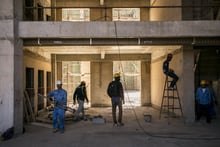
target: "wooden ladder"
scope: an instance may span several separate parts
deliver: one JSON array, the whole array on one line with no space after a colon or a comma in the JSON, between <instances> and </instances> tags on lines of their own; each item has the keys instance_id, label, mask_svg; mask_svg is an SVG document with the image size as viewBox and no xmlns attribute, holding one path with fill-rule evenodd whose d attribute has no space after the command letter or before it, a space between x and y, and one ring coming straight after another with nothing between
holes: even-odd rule
<instances>
[{"instance_id":1,"label":"wooden ladder","mask_svg":"<svg viewBox=\"0 0 220 147\"><path fill-rule=\"evenodd\" d=\"M167 76L166 77L164 87L162 99L161 105L159 118L161 119L161 115L163 112L167 114L168 122L169 124L170 122L170 118L172 117L176 117L177 115L176 110L180 110L180 114L182 118L183 115L182 108L179 95L177 87L177 85L175 84L173 89L169 89L169 86L172 80Z\"/></svg>"}]
</instances>

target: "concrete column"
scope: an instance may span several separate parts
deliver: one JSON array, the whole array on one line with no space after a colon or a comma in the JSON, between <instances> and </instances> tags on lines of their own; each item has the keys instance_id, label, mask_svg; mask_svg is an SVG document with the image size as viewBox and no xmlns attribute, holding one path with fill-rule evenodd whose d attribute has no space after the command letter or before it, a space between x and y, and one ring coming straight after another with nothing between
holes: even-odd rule
<instances>
[{"instance_id":1,"label":"concrete column","mask_svg":"<svg viewBox=\"0 0 220 147\"><path fill-rule=\"evenodd\" d=\"M186 123L189 123L194 122L195 118L195 108L194 89L194 73L193 69L194 61L194 55L192 46L183 46L182 59L182 73L180 81L182 82L181 87L178 89L182 89L182 94L181 92L182 98L182 104L184 119Z\"/></svg>"},{"instance_id":2,"label":"concrete column","mask_svg":"<svg viewBox=\"0 0 220 147\"><path fill-rule=\"evenodd\" d=\"M62 62L57 62L57 70L56 71L57 75L57 79L55 80L62 80Z\"/></svg>"},{"instance_id":3,"label":"concrete column","mask_svg":"<svg viewBox=\"0 0 220 147\"><path fill-rule=\"evenodd\" d=\"M22 15L22 6L23 0L2 0L0 7L0 31L1 29L0 38L0 70L1 68L0 77L0 84L1 82L0 89L0 132L3 132L9 128L14 127L15 134L22 133L23 129L23 78L22 80L23 74L23 68L22 63L23 65L22 58L23 60L22 41L18 37L18 22Z\"/></svg>"},{"instance_id":4,"label":"concrete column","mask_svg":"<svg viewBox=\"0 0 220 147\"><path fill-rule=\"evenodd\" d=\"M52 84L51 88L54 89L55 87L56 71L56 56L57 55L53 54L51 56L51 75L52 83L50 84Z\"/></svg>"},{"instance_id":5,"label":"concrete column","mask_svg":"<svg viewBox=\"0 0 220 147\"><path fill-rule=\"evenodd\" d=\"M91 80L90 75L90 62L86 61L88 62L81 62L81 68L80 66L81 72L81 81L85 81L86 83L87 96L90 102L91 95L90 91L91 92L90 88L91 90L91 85L90 78Z\"/></svg>"},{"instance_id":6,"label":"concrete column","mask_svg":"<svg viewBox=\"0 0 220 147\"><path fill-rule=\"evenodd\" d=\"M33 110L35 115L37 115L38 109L38 68L34 68L34 94L35 92L34 99L34 110Z\"/></svg>"},{"instance_id":7,"label":"concrete column","mask_svg":"<svg viewBox=\"0 0 220 147\"><path fill-rule=\"evenodd\" d=\"M141 61L141 104L142 106L146 106L151 105L151 85L150 72L151 74L150 70L150 66L151 66L149 61Z\"/></svg>"},{"instance_id":8,"label":"concrete column","mask_svg":"<svg viewBox=\"0 0 220 147\"><path fill-rule=\"evenodd\" d=\"M113 77L113 62L91 62L91 67L90 65L91 71L91 106L111 106L111 102L110 99L107 94L107 88L110 81L112 81Z\"/></svg>"}]
</instances>

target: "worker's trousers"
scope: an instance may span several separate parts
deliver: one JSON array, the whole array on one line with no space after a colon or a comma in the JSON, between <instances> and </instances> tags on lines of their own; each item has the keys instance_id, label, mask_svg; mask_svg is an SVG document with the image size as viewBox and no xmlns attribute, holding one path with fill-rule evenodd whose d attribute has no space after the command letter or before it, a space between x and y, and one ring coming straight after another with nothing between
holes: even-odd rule
<instances>
[{"instance_id":1,"label":"worker's trousers","mask_svg":"<svg viewBox=\"0 0 220 147\"><path fill-rule=\"evenodd\" d=\"M115 124L118 123L122 123L122 113L123 115L122 108L122 101L120 97L113 97L111 98L112 102L112 113L113 121ZM119 110L118 111L118 119L117 121L116 117L117 105Z\"/></svg>"},{"instance_id":2,"label":"worker's trousers","mask_svg":"<svg viewBox=\"0 0 220 147\"><path fill-rule=\"evenodd\" d=\"M65 110L57 107L55 107L53 113L53 125L54 129L64 130L65 115Z\"/></svg>"},{"instance_id":3,"label":"worker's trousers","mask_svg":"<svg viewBox=\"0 0 220 147\"><path fill-rule=\"evenodd\" d=\"M170 87L174 87L174 86L178 80L180 78L173 72L169 72L165 73L165 74L173 79L170 84Z\"/></svg>"},{"instance_id":4,"label":"worker's trousers","mask_svg":"<svg viewBox=\"0 0 220 147\"><path fill-rule=\"evenodd\" d=\"M82 117L85 118L84 105L84 101L80 100L78 100L78 105L79 103L78 108L74 115L74 119L78 119L76 118L78 117L80 113L82 113Z\"/></svg>"}]
</instances>

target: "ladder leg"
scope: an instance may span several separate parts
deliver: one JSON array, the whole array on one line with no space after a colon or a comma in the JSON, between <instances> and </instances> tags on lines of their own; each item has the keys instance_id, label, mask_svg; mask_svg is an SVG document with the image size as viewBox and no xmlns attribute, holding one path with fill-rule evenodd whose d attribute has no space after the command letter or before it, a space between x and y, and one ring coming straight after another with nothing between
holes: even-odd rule
<instances>
[{"instance_id":1,"label":"ladder leg","mask_svg":"<svg viewBox=\"0 0 220 147\"><path fill-rule=\"evenodd\" d=\"M183 116L182 106L181 103L178 91L177 87L176 85L176 89L178 101L181 113L181 116Z\"/></svg>"},{"instance_id":2,"label":"ladder leg","mask_svg":"<svg viewBox=\"0 0 220 147\"><path fill-rule=\"evenodd\" d=\"M168 87L167 83L168 85L167 80L169 79L166 78L165 80L163 93L161 105L160 112L159 119L161 119L161 114L163 109L164 99L166 88Z\"/></svg>"}]
</instances>

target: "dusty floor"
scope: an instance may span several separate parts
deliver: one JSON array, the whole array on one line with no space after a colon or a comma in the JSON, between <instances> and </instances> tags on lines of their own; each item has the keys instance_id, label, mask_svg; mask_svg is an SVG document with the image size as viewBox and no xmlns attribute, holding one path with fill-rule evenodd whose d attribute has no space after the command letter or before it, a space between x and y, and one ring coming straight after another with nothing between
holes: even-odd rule
<instances>
[{"instance_id":1,"label":"dusty floor","mask_svg":"<svg viewBox=\"0 0 220 147\"><path fill-rule=\"evenodd\" d=\"M149 107L124 107L124 121L125 125L122 127L112 127L111 108L89 108L86 112L91 118L95 116L102 115L107 122L104 124L96 124L90 119L87 121L72 122L70 118L66 120L66 129L64 134L56 133L52 133L52 125L50 122L46 123L33 123L25 126L26 132L21 135L13 137L11 140L0 142L0 147L13 147L17 146L28 147L65 147L95 147L99 146L112 147L157 147L161 146L166 147L184 147L188 146L211 147L220 147L220 124L219 117L213 120L211 124L207 124L204 117L200 122L196 122L191 124L185 124L182 118L172 118L168 124L167 118L163 116L159 120L159 111ZM151 123L144 120L144 114L148 114L152 115Z\"/></svg>"}]
</instances>

